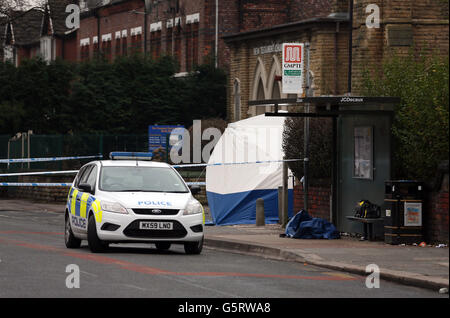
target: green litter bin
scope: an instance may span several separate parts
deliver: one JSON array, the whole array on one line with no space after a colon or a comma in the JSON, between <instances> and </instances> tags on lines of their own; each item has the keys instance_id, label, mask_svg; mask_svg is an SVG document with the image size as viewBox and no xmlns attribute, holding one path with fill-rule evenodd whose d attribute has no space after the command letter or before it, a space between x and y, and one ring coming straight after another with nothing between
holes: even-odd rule
<instances>
[{"instance_id":1,"label":"green litter bin","mask_svg":"<svg viewBox=\"0 0 450 318\"><path fill-rule=\"evenodd\" d=\"M423 222L424 182L413 180L390 180L385 182L385 198L384 233L385 243L394 245L419 243L423 241L423 230L422 226Z\"/></svg>"}]
</instances>

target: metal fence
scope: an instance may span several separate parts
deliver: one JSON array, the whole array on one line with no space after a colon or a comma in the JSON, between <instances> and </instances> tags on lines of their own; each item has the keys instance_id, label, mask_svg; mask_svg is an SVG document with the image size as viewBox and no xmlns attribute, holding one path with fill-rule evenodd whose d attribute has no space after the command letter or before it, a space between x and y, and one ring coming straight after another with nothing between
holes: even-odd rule
<instances>
[{"instance_id":1,"label":"metal fence","mask_svg":"<svg viewBox=\"0 0 450 318\"><path fill-rule=\"evenodd\" d=\"M12 136L4 135L0 135L0 159L25 158L59 157L74 156L81 156L102 154L104 159L108 159L111 151L148 151L148 135L95 135L83 134L81 135L32 135L19 138L13 140ZM67 169L78 169L83 164L91 160L87 159L78 160L58 161L8 164L4 163L0 164L0 171L5 172L11 172L35 170L50 170L48 171Z\"/></svg>"}]
</instances>

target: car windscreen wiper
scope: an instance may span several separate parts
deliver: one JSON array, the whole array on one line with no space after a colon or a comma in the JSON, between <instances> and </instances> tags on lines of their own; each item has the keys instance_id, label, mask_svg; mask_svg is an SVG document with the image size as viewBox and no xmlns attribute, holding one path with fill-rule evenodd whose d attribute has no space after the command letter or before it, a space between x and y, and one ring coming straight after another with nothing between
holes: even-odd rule
<instances>
[{"instance_id":1,"label":"car windscreen wiper","mask_svg":"<svg viewBox=\"0 0 450 318\"><path fill-rule=\"evenodd\" d=\"M163 192L170 193L187 193L190 191L165 191Z\"/></svg>"}]
</instances>

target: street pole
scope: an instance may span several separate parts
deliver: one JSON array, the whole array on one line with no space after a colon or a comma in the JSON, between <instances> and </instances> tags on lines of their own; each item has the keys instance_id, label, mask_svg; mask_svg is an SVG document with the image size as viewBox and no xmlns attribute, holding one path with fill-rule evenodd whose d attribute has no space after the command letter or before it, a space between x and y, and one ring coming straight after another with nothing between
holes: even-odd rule
<instances>
[{"instance_id":1,"label":"street pole","mask_svg":"<svg viewBox=\"0 0 450 318\"><path fill-rule=\"evenodd\" d=\"M351 97L352 87L352 41L353 21L353 0L349 0L349 28L348 49L348 72L347 77L348 75L347 88L347 95Z\"/></svg>"},{"instance_id":2,"label":"street pole","mask_svg":"<svg viewBox=\"0 0 450 318\"><path fill-rule=\"evenodd\" d=\"M283 161L287 158L285 157L283 158L282 171L282 179L283 185L282 198L283 196L282 203L282 220L281 225L282 223L282 228L285 228L287 224L288 220L288 165L286 161Z\"/></svg>"},{"instance_id":3,"label":"street pole","mask_svg":"<svg viewBox=\"0 0 450 318\"><path fill-rule=\"evenodd\" d=\"M304 210L308 211L309 207L308 202L308 181L309 175L308 177L309 161L309 132L310 118L305 116L304 121L304 162L303 160L304 174L303 188L304 194ZM309 90L311 85L310 80L310 43L305 43L307 61L306 62L306 83L305 96L308 97L309 95ZM310 107L309 103L305 105L305 112L308 113L310 112Z\"/></svg>"}]
</instances>

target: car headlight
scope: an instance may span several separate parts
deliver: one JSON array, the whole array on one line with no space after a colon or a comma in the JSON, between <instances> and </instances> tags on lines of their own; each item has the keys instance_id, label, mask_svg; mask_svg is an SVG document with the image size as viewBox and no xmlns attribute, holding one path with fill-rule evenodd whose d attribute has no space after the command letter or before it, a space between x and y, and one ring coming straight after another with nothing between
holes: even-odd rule
<instances>
[{"instance_id":1,"label":"car headlight","mask_svg":"<svg viewBox=\"0 0 450 318\"><path fill-rule=\"evenodd\" d=\"M117 213L128 214L128 213L127 209L120 204L121 203L115 202L101 201L101 209L104 211Z\"/></svg>"},{"instance_id":2,"label":"car headlight","mask_svg":"<svg viewBox=\"0 0 450 318\"><path fill-rule=\"evenodd\" d=\"M191 199L188 203L184 211L183 215L191 215L196 214L203 213L203 208L199 201L195 200L196 199Z\"/></svg>"}]
</instances>

